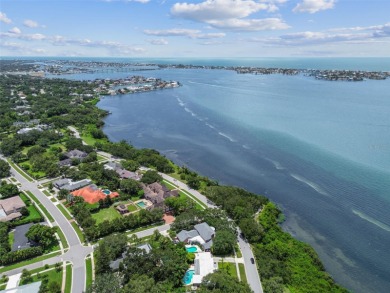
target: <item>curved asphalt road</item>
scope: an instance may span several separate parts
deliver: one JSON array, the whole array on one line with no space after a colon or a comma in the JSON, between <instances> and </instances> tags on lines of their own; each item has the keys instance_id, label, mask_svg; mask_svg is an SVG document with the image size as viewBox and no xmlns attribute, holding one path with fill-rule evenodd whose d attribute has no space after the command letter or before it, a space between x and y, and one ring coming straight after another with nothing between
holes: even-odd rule
<instances>
[{"instance_id":1,"label":"curved asphalt road","mask_svg":"<svg viewBox=\"0 0 390 293\"><path fill-rule=\"evenodd\" d=\"M56 222L52 224L59 226L63 232L69 245L69 249L65 254L36 263L6 272L5 275L12 275L21 272L24 268L29 269L37 268L46 264L52 264L63 261L69 261L73 264L72 279L72 286L71 293L81 293L85 290L86 278L86 272L85 257L93 251L92 246L83 246L71 224L47 196L40 191L37 186L40 184L35 181L30 182L26 179L16 170L11 165L11 170L14 177L22 184L21 189L32 192L35 196L48 211ZM0 158L5 159L1 154Z\"/></svg>"},{"instance_id":2,"label":"curved asphalt road","mask_svg":"<svg viewBox=\"0 0 390 293\"><path fill-rule=\"evenodd\" d=\"M263 293L263 291L256 263L252 264L251 262L251 258L255 259L249 243L238 237L238 244L242 253L244 261L245 270L248 284L255 293ZM189 190L189 187L185 184L168 175L161 173L159 173L162 177L168 181L172 182L180 188L184 190ZM210 204L205 196L195 190L191 189L190 193L194 196L200 201L210 208L216 208L216 206ZM241 232L238 227L238 236ZM143 168L146 170L149 168Z\"/></svg>"}]
</instances>

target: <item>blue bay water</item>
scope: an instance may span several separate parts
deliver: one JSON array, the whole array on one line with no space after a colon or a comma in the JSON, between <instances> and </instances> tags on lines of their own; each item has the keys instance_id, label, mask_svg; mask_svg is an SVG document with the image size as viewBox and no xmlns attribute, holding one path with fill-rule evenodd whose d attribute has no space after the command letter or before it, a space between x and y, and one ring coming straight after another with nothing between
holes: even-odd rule
<instances>
[{"instance_id":1,"label":"blue bay water","mask_svg":"<svg viewBox=\"0 0 390 293\"><path fill-rule=\"evenodd\" d=\"M357 82L353 83L321 81L306 76L256 75L239 75L234 72L221 70L177 70L167 69L139 73L143 75L181 81L183 86L176 89L138 94L108 97L103 98L98 106L114 113L106 118L104 130L113 141L125 139L138 147L156 148L177 163L186 165L204 175L217 179L222 183L244 187L251 191L266 195L281 206L288 218L283 227L296 237L313 245L327 268L336 281L356 292L390 292L390 286L390 170L390 80ZM315 68L329 66L345 69L378 70L390 70L390 59L379 60L370 58L341 60L315 59L256 60L260 63L266 62L268 67ZM126 76L130 73L102 73L98 75L74 75L67 78L84 79ZM229 65L253 60L219 60L217 65ZM186 63L175 60L163 60L167 63ZM209 59L202 64L213 64Z\"/></svg>"}]
</instances>

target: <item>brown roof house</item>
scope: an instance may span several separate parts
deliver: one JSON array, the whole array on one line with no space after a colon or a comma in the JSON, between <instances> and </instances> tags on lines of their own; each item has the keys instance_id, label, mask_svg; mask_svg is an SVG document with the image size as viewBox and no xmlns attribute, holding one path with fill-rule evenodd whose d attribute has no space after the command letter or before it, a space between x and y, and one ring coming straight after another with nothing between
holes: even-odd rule
<instances>
[{"instance_id":1,"label":"brown roof house","mask_svg":"<svg viewBox=\"0 0 390 293\"><path fill-rule=\"evenodd\" d=\"M21 209L26 206L22 199L18 196L14 196L6 199L0 200L0 221L5 222L13 220L21 217L22 215L20 212Z\"/></svg>"},{"instance_id":2,"label":"brown roof house","mask_svg":"<svg viewBox=\"0 0 390 293\"><path fill-rule=\"evenodd\" d=\"M150 208L162 208L166 210L166 206L164 204L164 200L169 197L174 196L178 196L179 192L176 190L170 190L165 186L157 182L156 182L146 186L142 185L144 191L144 195L145 199L149 200L154 205Z\"/></svg>"}]
</instances>

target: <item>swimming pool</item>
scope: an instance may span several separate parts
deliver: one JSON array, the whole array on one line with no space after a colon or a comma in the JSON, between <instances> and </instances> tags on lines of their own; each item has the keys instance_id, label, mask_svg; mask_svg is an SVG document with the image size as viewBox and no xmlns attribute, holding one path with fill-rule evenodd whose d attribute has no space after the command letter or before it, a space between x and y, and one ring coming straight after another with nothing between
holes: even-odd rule
<instances>
[{"instance_id":1,"label":"swimming pool","mask_svg":"<svg viewBox=\"0 0 390 293\"><path fill-rule=\"evenodd\" d=\"M110 190L106 189L101 191L103 192L103 193L107 195L108 195L112 192Z\"/></svg>"},{"instance_id":2,"label":"swimming pool","mask_svg":"<svg viewBox=\"0 0 390 293\"><path fill-rule=\"evenodd\" d=\"M190 285L192 283L192 279L194 274L194 270L187 270L183 278L183 283L186 285Z\"/></svg>"},{"instance_id":3,"label":"swimming pool","mask_svg":"<svg viewBox=\"0 0 390 293\"><path fill-rule=\"evenodd\" d=\"M190 247L186 247L187 252L192 253L194 253L198 251L197 247L195 246L188 246Z\"/></svg>"},{"instance_id":4,"label":"swimming pool","mask_svg":"<svg viewBox=\"0 0 390 293\"><path fill-rule=\"evenodd\" d=\"M141 208L145 208L146 206L146 204L142 201L135 203Z\"/></svg>"}]
</instances>

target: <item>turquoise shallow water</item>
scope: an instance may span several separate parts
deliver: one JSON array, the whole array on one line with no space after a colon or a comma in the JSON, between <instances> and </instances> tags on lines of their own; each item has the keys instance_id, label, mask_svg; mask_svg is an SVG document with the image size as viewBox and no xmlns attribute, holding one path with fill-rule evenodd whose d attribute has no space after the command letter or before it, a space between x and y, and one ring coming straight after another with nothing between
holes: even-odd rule
<instances>
[{"instance_id":1,"label":"turquoise shallow water","mask_svg":"<svg viewBox=\"0 0 390 293\"><path fill-rule=\"evenodd\" d=\"M186 165L223 183L240 186L268 196L283 208L288 218L283 227L296 237L313 245L330 273L340 283L356 292L390 292L390 213L390 96L390 81L366 81L358 83L320 81L304 76L270 76L238 75L231 71L193 70L160 70L136 73L180 81L184 85L177 89L105 98L97 105L112 112L106 119L104 130L112 140L126 139L138 147L150 147L158 149L177 163ZM307 68L314 68L338 65L348 69L357 66L361 69L390 70L389 59L347 59L343 60L311 59L268 60L256 60L261 64L265 62L271 67L298 67L292 65L300 63ZM71 78L120 77L129 73L67 76ZM229 60L231 64L244 60ZM168 63L180 63L169 60L163 60Z\"/></svg>"}]
</instances>

